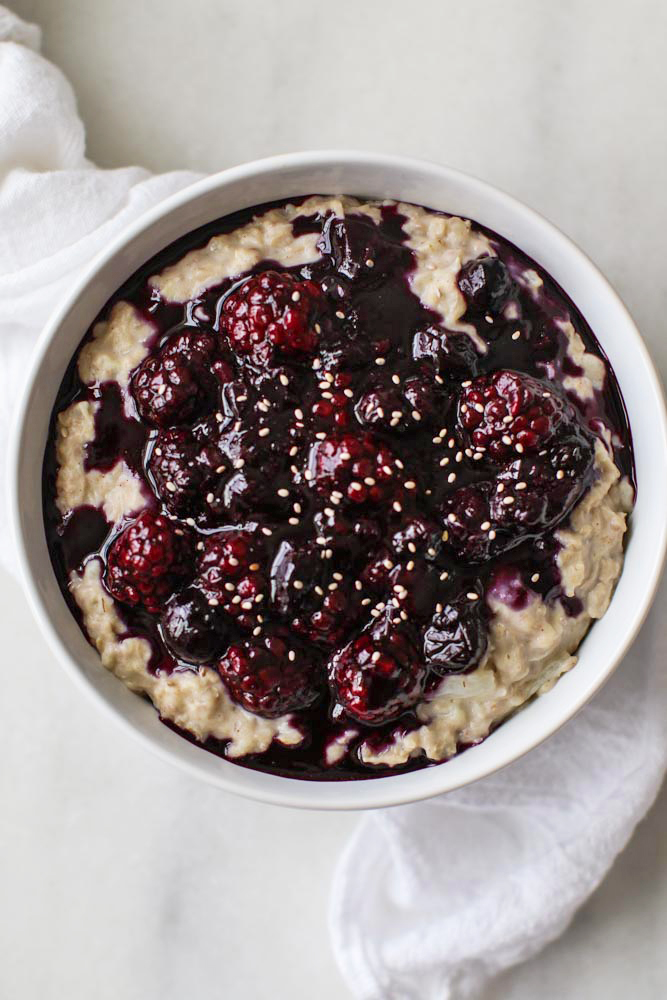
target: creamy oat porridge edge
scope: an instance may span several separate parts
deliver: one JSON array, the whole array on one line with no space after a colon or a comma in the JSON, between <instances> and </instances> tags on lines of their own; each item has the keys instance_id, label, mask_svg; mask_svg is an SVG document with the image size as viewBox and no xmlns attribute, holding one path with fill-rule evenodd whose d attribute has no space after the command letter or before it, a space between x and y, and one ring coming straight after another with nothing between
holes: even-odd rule
<instances>
[{"instance_id":1,"label":"creamy oat porridge edge","mask_svg":"<svg viewBox=\"0 0 667 1000\"><path fill-rule=\"evenodd\" d=\"M487 652L474 672L446 677L431 696L416 707L421 727L390 742L380 753L362 743L360 756L365 763L397 766L422 749L430 759L441 760L455 754L457 744L479 741L495 725L536 694L546 691L577 662L576 650L593 620L606 612L623 564L623 538L633 496L631 485L621 477L602 441L597 441L595 461L598 477L557 535L561 544L558 561L565 593L580 599L584 609L576 618L567 615L558 601L548 605L536 594L518 611L488 595L492 615ZM125 629L115 603L102 584L100 559L89 559L81 574L71 572L68 584L104 666L134 691L148 695L161 716L203 741L209 737L227 741L230 757L266 751L275 738L286 746L299 744L303 737L288 715L271 720L256 716L231 701L216 670L208 666L158 677L148 671L152 648L144 638L123 638ZM318 260L317 233L293 237L292 222L298 217L329 210L339 217L354 211L378 221L381 202L363 204L354 199L313 197L298 206L275 208L229 234L216 237L149 280L168 301L183 302L268 258L288 267ZM455 280L462 264L485 253L494 254L489 241L466 220L441 216L414 205L400 204L408 246L415 254L416 266L410 277L412 291L452 329L470 334L479 349L485 349L473 327L461 321L467 306ZM99 505L112 523L141 510L151 500L146 486L121 460L108 472L84 469L85 446L95 438L95 403L77 402L58 415L56 435L56 505L63 516L81 504ZM132 370L146 356L153 327L126 302L118 302L106 322L99 322L77 360L82 382L115 380L125 393ZM563 325L571 358L585 374L564 381L565 388L586 399L604 382L604 362L588 352L571 322ZM340 759L357 733L352 725L326 752L329 765ZM538 275L525 271L526 286Z\"/></svg>"}]
</instances>

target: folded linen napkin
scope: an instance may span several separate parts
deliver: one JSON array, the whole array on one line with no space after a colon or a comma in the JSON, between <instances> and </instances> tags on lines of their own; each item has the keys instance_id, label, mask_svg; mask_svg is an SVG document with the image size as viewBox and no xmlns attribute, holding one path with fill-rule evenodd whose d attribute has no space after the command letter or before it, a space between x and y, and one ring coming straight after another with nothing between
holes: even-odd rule
<instances>
[{"instance_id":1,"label":"folded linen napkin","mask_svg":"<svg viewBox=\"0 0 667 1000\"><path fill-rule=\"evenodd\" d=\"M667 764L667 737L664 726L667 684L662 668L667 648L667 633L659 610L652 615L634 649L607 687L578 718L523 760L476 785L426 803L366 814L340 860L332 891L330 925L335 954L352 993L363 1000L454 1000L475 995L491 975L534 954L563 930L577 908L596 887L655 798ZM77 273L125 224L155 203L197 177L184 171L155 176L142 169L99 170L85 159L83 129L70 86L60 72L39 54L39 31L0 6L0 428L0 462L4 463L7 432L31 350L44 322ZM14 568L3 498L0 494L0 562Z\"/></svg>"}]
</instances>

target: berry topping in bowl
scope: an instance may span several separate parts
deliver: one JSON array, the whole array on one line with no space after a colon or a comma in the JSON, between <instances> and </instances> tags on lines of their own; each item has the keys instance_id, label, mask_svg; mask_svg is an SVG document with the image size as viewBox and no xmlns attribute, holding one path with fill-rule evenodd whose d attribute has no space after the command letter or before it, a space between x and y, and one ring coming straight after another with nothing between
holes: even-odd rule
<instances>
[{"instance_id":1,"label":"berry topping in bowl","mask_svg":"<svg viewBox=\"0 0 667 1000\"><path fill-rule=\"evenodd\" d=\"M330 682L340 706L351 719L370 725L377 725L394 720L416 704L422 693L427 671L408 628L402 624L395 626L387 615L383 620L374 621L355 638L333 656L329 663Z\"/></svg>"},{"instance_id":2,"label":"berry topping in bowl","mask_svg":"<svg viewBox=\"0 0 667 1000\"><path fill-rule=\"evenodd\" d=\"M114 540L108 550L106 582L109 591L117 600L130 605L142 605L147 611L159 611L167 600L191 574L194 561L192 536L188 529L179 525L175 526L168 518L149 509L144 511L134 520L127 524Z\"/></svg>"},{"instance_id":3,"label":"berry topping in bowl","mask_svg":"<svg viewBox=\"0 0 667 1000\"><path fill-rule=\"evenodd\" d=\"M232 644L218 663L220 675L233 700L251 712L264 717L276 717L312 706L320 696L322 688L322 678L320 670L299 645L292 640L287 630L275 629L271 631L264 631L260 637L245 639Z\"/></svg>"},{"instance_id":4,"label":"berry topping in bowl","mask_svg":"<svg viewBox=\"0 0 667 1000\"><path fill-rule=\"evenodd\" d=\"M108 309L87 335L58 396L45 464L45 519L53 563L63 590L106 666L152 700L163 720L213 753L248 766L297 777L341 780L389 774L439 763L487 734L574 661L578 645L594 617L603 614L622 566L623 534L633 485L630 440L614 378L584 320L550 278L506 242L468 222L411 205L314 196L239 214L175 245L123 286L138 324L133 334Z\"/></svg>"},{"instance_id":5,"label":"berry topping in bowl","mask_svg":"<svg viewBox=\"0 0 667 1000\"><path fill-rule=\"evenodd\" d=\"M516 453L536 451L549 443L564 425L577 423L573 408L550 384L521 373L500 369L487 376L480 376L464 387L459 398L458 418L461 428L475 449L486 451L491 458L498 461Z\"/></svg>"},{"instance_id":6,"label":"berry topping in bowl","mask_svg":"<svg viewBox=\"0 0 667 1000\"><path fill-rule=\"evenodd\" d=\"M318 343L321 327L318 321L324 308L322 291L312 281L299 281L291 275L272 271L266 271L247 280L224 301L221 325L233 351L240 356L248 355L254 361L266 364L273 360L276 353L294 356L313 355Z\"/></svg>"}]
</instances>

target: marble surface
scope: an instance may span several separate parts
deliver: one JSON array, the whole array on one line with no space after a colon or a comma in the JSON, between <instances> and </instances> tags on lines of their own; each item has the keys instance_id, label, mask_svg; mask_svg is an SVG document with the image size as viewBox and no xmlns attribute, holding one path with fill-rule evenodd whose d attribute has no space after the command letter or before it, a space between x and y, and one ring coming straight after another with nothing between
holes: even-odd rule
<instances>
[{"instance_id":1,"label":"marble surface","mask_svg":"<svg viewBox=\"0 0 667 1000\"><path fill-rule=\"evenodd\" d=\"M343 146L409 153L443 161L483 176L535 206L570 234L604 269L628 303L664 373L667 369L667 342L663 334L667 298L661 237L667 225L663 177L667 146L663 101L667 72L663 49L667 12L662 0L562 0L558 5L521 0L475 5L439 0L407 5L401 0L339 0L328 8L305 0L141 0L15 0L16 11L44 26L44 52L64 69L76 88L93 161L111 167L138 161L158 171L181 166L209 171L261 155L301 148ZM327 942L326 905L331 871L356 817L297 813L246 802L199 784L154 759L93 709L53 663L14 580L0 574L0 616L3 633L3 696L0 700L0 886L0 996L17 1000L214 997L341 1000L347 996ZM667 969L663 928L667 913L667 792L663 794L614 869L562 938L538 957L490 986L483 1000L560 1000L564 997L659 1000L666 995Z\"/></svg>"}]
</instances>

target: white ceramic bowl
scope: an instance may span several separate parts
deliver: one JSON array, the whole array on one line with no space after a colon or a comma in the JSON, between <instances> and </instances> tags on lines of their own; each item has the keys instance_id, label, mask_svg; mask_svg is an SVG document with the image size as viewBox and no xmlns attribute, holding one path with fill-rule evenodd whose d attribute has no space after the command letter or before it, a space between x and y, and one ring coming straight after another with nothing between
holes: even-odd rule
<instances>
[{"instance_id":1,"label":"white ceramic bowl","mask_svg":"<svg viewBox=\"0 0 667 1000\"><path fill-rule=\"evenodd\" d=\"M605 682L632 642L649 608L661 573L667 533L667 420L659 381L636 327L614 291L586 256L551 224L504 193L449 168L403 158L348 152L318 152L281 156L237 167L207 178L163 202L134 223L95 260L74 286L44 331L34 357L13 437L12 515L25 586L32 609L58 660L99 705L158 754L225 789L270 802L294 806L333 809L369 808L409 802L460 787L500 769L539 744L574 715ZM607 615L591 629L581 648L579 664L549 692L528 705L481 744L448 762L416 772L363 781L313 782L283 778L240 767L197 748L161 724L153 708L105 670L66 606L51 566L43 528L41 470L50 414L63 373L87 327L116 288L152 255L191 230L225 214L263 202L309 193L340 193L403 200L472 218L512 241L544 267L560 283L586 317L615 369L628 411L634 441L638 489L623 572Z\"/></svg>"}]
</instances>

